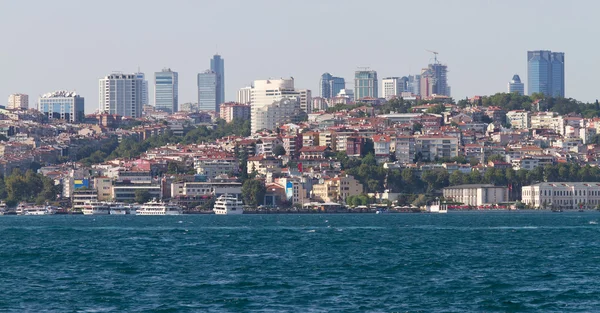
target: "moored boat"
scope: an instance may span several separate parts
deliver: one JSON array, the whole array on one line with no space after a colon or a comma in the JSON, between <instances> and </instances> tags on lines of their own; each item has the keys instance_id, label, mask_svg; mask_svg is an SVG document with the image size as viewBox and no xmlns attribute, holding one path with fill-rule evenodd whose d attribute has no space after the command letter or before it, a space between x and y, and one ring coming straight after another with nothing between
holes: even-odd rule
<instances>
[{"instance_id":1,"label":"moored boat","mask_svg":"<svg viewBox=\"0 0 600 313\"><path fill-rule=\"evenodd\" d=\"M110 215L122 215L135 214L135 209L133 206L122 203L116 203L116 202L110 204Z\"/></svg>"},{"instance_id":2,"label":"moored boat","mask_svg":"<svg viewBox=\"0 0 600 313\"><path fill-rule=\"evenodd\" d=\"M216 199L215 204L213 208L214 213L218 215L232 215L243 214L243 202L236 197L231 195L226 194L220 196Z\"/></svg>"},{"instance_id":3,"label":"moored boat","mask_svg":"<svg viewBox=\"0 0 600 313\"><path fill-rule=\"evenodd\" d=\"M5 202L4 201L0 201L0 215L4 215L5 214L7 210L7 206Z\"/></svg>"},{"instance_id":4,"label":"moored boat","mask_svg":"<svg viewBox=\"0 0 600 313\"><path fill-rule=\"evenodd\" d=\"M110 212L110 208L109 204L105 202L93 201L86 201L83 207L82 211L84 215L108 215Z\"/></svg>"},{"instance_id":5,"label":"moored boat","mask_svg":"<svg viewBox=\"0 0 600 313\"><path fill-rule=\"evenodd\" d=\"M17 208L16 210L16 214L21 215L49 215L54 213L54 210L47 206L38 206L30 204L22 203L20 203Z\"/></svg>"},{"instance_id":6,"label":"moored boat","mask_svg":"<svg viewBox=\"0 0 600 313\"><path fill-rule=\"evenodd\" d=\"M182 214L182 209L179 205L171 203L167 203L153 199L153 200L143 204L136 210L136 215L178 215Z\"/></svg>"}]
</instances>

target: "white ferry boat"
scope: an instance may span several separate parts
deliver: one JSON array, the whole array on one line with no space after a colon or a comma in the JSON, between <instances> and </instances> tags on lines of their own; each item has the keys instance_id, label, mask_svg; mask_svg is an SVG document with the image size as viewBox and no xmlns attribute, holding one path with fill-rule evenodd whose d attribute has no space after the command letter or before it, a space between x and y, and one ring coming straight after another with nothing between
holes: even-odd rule
<instances>
[{"instance_id":1,"label":"white ferry boat","mask_svg":"<svg viewBox=\"0 0 600 313\"><path fill-rule=\"evenodd\" d=\"M4 201L0 201L0 215L4 215L7 210L7 206L5 202Z\"/></svg>"},{"instance_id":2,"label":"white ferry boat","mask_svg":"<svg viewBox=\"0 0 600 313\"><path fill-rule=\"evenodd\" d=\"M109 204L105 202L93 201L86 201L83 207L82 211L84 215L108 215L110 212L110 208Z\"/></svg>"},{"instance_id":3,"label":"white ferry boat","mask_svg":"<svg viewBox=\"0 0 600 313\"><path fill-rule=\"evenodd\" d=\"M127 205L122 203L111 203L110 206L110 215L120 215L135 214L131 212L136 210L130 205Z\"/></svg>"},{"instance_id":4,"label":"white ferry boat","mask_svg":"<svg viewBox=\"0 0 600 313\"><path fill-rule=\"evenodd\" d=\"M54 211L45 206L36 206L23 203L20 203L17 208L16 213L19 215L49 215L54 213Z\"/></svg>"},{"instance_id":5,"label":"white ferry boat","mask_svg":"<svg viewBox=\"0 0 600 313\"><path fill-rule=\"evenodd\" d=\"M143 204L136 210L136 215L178 215L182 214L182 208L178 205L170 203L166 203L161 201L153 200Z\"/></svg>"},{"instance_id":6,"label":"white ferry boat","mask_svg":"<svg viewBox=\"0 0 600 313\"><path fill-rule=\"evenodd\" d=\"M218 197L213 208L214 213L218 215L232 215L243 214L243 202L234 196L229 195L225 194Z\"/></svg>"}]
</instances>

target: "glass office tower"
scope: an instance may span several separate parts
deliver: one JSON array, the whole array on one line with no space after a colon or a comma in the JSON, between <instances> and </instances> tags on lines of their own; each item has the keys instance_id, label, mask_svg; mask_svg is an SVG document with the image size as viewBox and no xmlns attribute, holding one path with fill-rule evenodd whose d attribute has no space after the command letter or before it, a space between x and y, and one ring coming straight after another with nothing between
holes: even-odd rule
<instances>
[{"instance_id":1,"label":"glass office tower","mask_svg":"<svg viewBox=\"0 0 600 313\"><path fill-rule=\"evenodd\" d=\"M218 89L217 91L218 79L218 75L214 71L208 70L203 73L199 73L197 78L198 96L198 109L201 111L214 111L218 112L219 109L217 99Z\"/></svg>"},{"instance_id":2,"label":"glass office tower","mask_svg":"<svg viewBox=\"0 0 600 313\"><path fill-rule=\"evenodd\" d=\"M154 99L155 109L170 113L174 113L178 111L178 73L172 71L169 67L168 69L164 69L160 72L155 73Z\"/></svg>"},{"instance_id":3,"label":"glass office tower","mask_svg":"<svg viewBox=\"0 0 600 313\"><path fill-rule=\"evenodd\" d=\"M553 52L545 50L527 51L528 67L528 94L530 95L534 93L542 93L548 96L557 97L565 97L564 62L564 53L560 52Z\"/></svg>"}]
</instances>

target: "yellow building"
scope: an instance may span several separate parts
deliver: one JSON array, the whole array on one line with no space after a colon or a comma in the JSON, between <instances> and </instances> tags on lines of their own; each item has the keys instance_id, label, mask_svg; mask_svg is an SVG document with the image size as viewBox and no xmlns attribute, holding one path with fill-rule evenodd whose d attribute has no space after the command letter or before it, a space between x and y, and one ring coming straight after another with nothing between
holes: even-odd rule
<instances>
[{"instance_id":1,"label":"yellow building","mask_svg":"<svg viewBox=\"0 0 600 313\"><path fill-rule=\"evenodd\" d=\"M322 184L313 185L312 194L313 192L313 198L325 202L335 202L344 201L350 196L359 195L363 193L363 186L354 177L347 175L338 177L327 180Z\"/></svg>"},{"instance_id":2,"label":"yellow building","mask_svg":"<svg viewBox=\"0 0 600 313\"><path fill-rule=\"evenodd\" d=\"M108 201L112 200L112 179L111 179L107 177L95 177L94 180L94 184L95 188L97 191L97 200L102 201Z\"/></svg>"}]
</instances>

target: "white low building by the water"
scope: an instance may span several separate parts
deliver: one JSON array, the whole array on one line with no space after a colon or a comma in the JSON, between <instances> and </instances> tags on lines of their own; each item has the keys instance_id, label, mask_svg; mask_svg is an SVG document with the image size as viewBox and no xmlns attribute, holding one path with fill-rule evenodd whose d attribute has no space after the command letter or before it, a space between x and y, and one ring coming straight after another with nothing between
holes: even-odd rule
<instances>
[{"instance_id":1,"label":"white low building by the water","mask_svg":"<svg viewBox=\"0 0 600 313\"><path fill-rule=\"evenodd\" d=\"M550 209L554 208L569 209L594 208L600 205L600 183L596 182L546 182L522 187L522 202L535 208L544 209Z\"/></svg>"}]
</instances>

